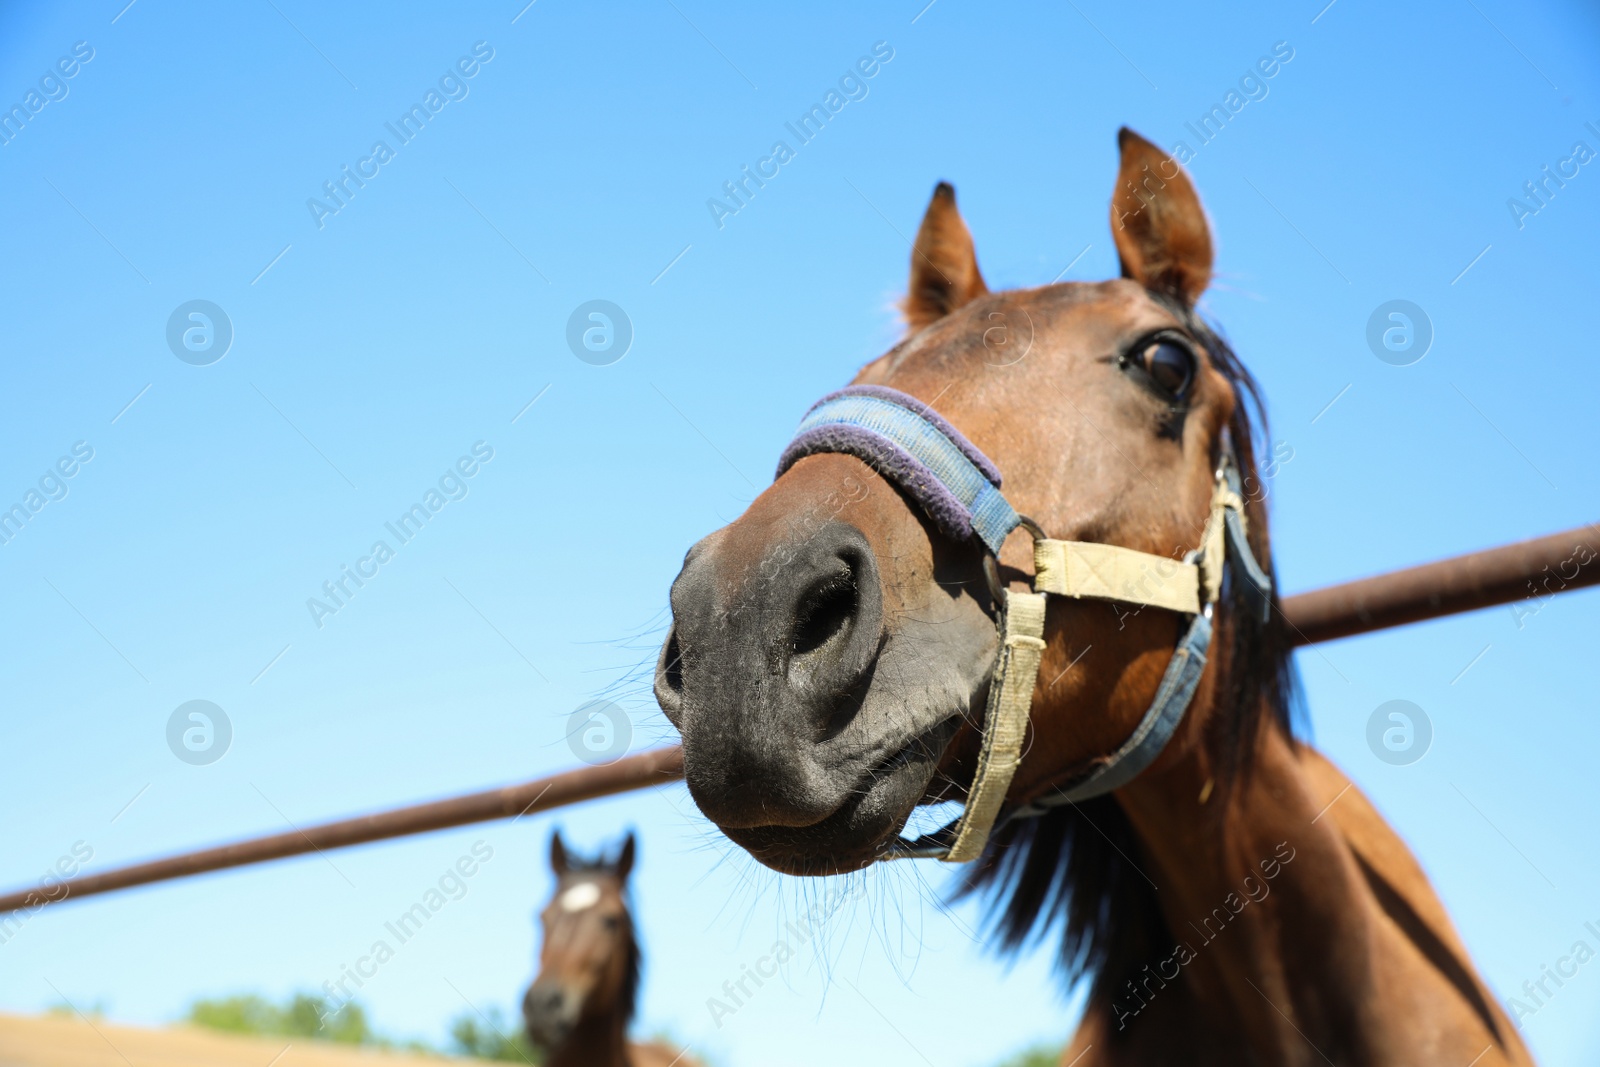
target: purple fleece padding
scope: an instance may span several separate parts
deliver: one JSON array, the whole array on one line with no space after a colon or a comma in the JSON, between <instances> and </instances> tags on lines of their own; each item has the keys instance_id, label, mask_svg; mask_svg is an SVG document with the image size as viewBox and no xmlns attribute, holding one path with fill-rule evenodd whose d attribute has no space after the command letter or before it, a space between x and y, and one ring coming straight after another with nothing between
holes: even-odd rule
<instances>
[{"instance_id":1,"label":"purple fleece padding","mask_svg":"<svg viewBox=\"0 0 1600 1067\"><path fill-rule=\"evenodd\" d=\"M990 459L935 410L922 401L908 394L885 386L871 385L849 386L830 394L817 401L807 413L830 400L845 396L863 396L875 398L907 409L931 424L958 447L962 452L997 489L1002 487L1002 475Z\"/></svg>"},{"instance_id":2,"label":"purple fleece padding","mask_svg":"<svg viewBox=\"0 0 1600 1067\"><path fill-rule=\"evenodd\" d=\"M795 437L780 458L775 476L780 476L802 457L820 453L842 453L856 456L913 498L942 532L955 540L965 540L973 534L970 512L924 464L894 442L862 427L842 423L818 426ZM836 398L851 396L869 397L899 406L922 418L952 442L997 489L1001 486L1001 474L991 461L958 430L927 404L899 390L877 385L855 385L831 393L815 403L807 413Z\"/></svg>"},{"instance_id":3,"label":"purple fleece padding","mask_svg":"<svg viewBox=\"0 0 1600 1067\"><path fill-rule=\"evenodd\" d=\"M899 488L920 505L941 532L956 541L964 541L973 535L970 513L933 473L920 461L891 441L862 427L846 424L829 424L808 430L795 438L782 455L777 472L779 476L800 459L813 454L841 453L855 456L868 464L879 475Z\"/></svg>"}]
</instances>

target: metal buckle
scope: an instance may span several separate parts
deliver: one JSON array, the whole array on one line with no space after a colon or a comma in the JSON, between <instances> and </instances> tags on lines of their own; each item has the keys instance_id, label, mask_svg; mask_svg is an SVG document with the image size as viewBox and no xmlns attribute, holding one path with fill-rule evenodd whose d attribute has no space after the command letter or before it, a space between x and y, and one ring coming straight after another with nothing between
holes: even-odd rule
<instances>
[{"instance_id":1,"label":"metal buckle","mask_svg":"<svg viewBox=\"0 0 1600 1067\"><path fill-rule=\"evenodd\" d=\"M1002 609L1005 598L1005 586L1000 577L998 560L995 554L986 552L982 564L986 582L997 612ZM1019 527L1025 529L1035 542L1047 539L1047 535L1039 524L1030 518L1019 514Z\"/></svg>"}]
</instances>

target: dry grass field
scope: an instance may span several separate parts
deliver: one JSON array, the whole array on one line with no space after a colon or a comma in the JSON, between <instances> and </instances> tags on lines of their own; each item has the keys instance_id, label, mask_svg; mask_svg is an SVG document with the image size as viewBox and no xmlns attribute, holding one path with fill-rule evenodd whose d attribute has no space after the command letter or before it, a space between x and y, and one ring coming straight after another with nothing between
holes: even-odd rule
<instances>
[{"instance_id":1,"label":"dry grass field","mask_svg":"<svg viewBox=\"0 0 1600 1067\"><path fill-rule=\"evenodd\" d=\"M23 1016L0 1014L0 1067L419 1067L482 1062L348 1047L302 1039L233 1036L194 1028L144 1029L63 1015Z\"/></svg>"}]
</instances>

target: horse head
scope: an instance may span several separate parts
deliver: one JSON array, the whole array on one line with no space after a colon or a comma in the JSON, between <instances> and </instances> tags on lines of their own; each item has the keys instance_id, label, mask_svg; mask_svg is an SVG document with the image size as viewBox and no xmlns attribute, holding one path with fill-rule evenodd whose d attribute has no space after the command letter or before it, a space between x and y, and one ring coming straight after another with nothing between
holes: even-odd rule
<instances>
[{"instance_id":1,"label":"horse head","mask_svg":"<svg viewBox=\"0 0 1600 1067\"><path fill-rule=\"evenodd\" d=\"M1005 588L1024 589L1035 568L1031 544L1016 530L991 554L978 537L953 534L933 503L861 455L831 447L791 461L738 519L693 546L671 590L673 625L657 665L655 695L683 739L687 783L700 810L762 863L789 874L825 874L858 869L888 854L916 806L966 796L981 752L986 704L997 661L996 617ZM1110 219L1122 278L990 293L949 185L937 186L913 247L903 340L859 372L854 385L885 387L934 411L1002 475L1006 500L1053 539L1118 546L1176 562L1202 546L1225 454L1243 475L1248 545L1270 574L1264 509L1255 491L1250 415L1255 387L1226 345L1194 312L1211 274L1213 242L1188 175L1163 152L1125 128ZM1105 599L1051 599L1024 754L1006 798L1019 806L1085 778L1124 745L1151 706L1185 624L1182 614ZM1269 645L1259 613L1232 611L1238 582L1229 582L1217 611L1218 648L1226 650ZM1202 742L1221 670L1214 661L1161 760ZM1254 721L1248 715L1217 730L1230 750L1247 748Z\"/></svg>"},{"instance_id":2,"label":"horse head","mask_svg":"<svg viewBox=\"0 0 1600 1067\"><path fill-rule=\"evenodd\" d=\"M625 895L635 856L635 838L630 832L615 859L584 860L569 854L558 830L551 841L550 864L556 879L555 893L540 915L543 932L539 973L522 1000L524 1021L531 1043L547 1050L558 1050L582 1027L612 1029L617 1044L633 1010L639 978L640 956Z\"/></svg>"}]
</instances>

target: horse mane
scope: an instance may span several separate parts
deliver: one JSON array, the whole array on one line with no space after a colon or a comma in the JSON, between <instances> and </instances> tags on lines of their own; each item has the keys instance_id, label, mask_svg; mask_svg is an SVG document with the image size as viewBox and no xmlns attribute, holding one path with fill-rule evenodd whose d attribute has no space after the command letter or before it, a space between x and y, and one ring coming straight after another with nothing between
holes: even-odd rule
<instances>
[{"instance_id":1,"label":"horse mane","mask_svg":"<svg viewBox=\"0 0 1600 1067\"><path fill-rule=\"evenodd\" d=\"M1059 925L1058 969L1069 986L1088 979L1091 1004L1104 1001L1174 941L1151 885L1132 864L1142 857L1142 848L1119 803L1110 795L1056 808L1039 817L1014 821L994 834L957 889L956 897L981 897L1001 954L1012 954L1047 937ZM1233 386L1238 399L1228 427L1244 482L1248 535L1252 550L1274 581L1273 612L1268 622L1260 623L1244 583L1225 580L1212 655L1217 662L1216 703L1208 729L1221 754L1214 787L1220 801L1209 808L1219 818L1233 789L1250 774L1256 743L1265 722L1293 737L1300 704L1291 658L1292 643L1277 600L1264 493L1256 461L1257 443L1271 447L1260 388L1224 338L1190 309L1153 292L1204 347L1216 367Z\"/></svg>"}]
</instances>

